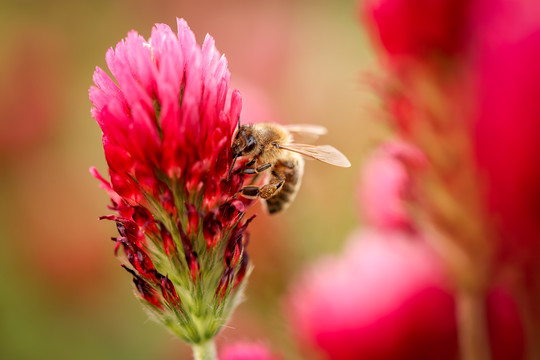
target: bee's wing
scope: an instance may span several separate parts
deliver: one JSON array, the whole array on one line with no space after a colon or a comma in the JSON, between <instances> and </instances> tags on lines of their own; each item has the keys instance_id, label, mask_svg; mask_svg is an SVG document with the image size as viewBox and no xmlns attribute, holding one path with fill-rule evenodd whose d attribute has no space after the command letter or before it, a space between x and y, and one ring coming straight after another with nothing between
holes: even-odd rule
<instances>
[{"instance_id":1,"label":"bee's wing","mask_svg":"<svg viewBox=\"0 0 540 360\"><path fill-rule=\"evenodd\" d=\"M286 150L298 153L305 156L327 163L333 165L341 167L350 167L351 164L345 155L340 152L340 151L329 145L310 145L293 143L289 144L279 145L280 148Z\"/></svg>"},{"instance_id":2,"label":"bee's wing","mask_svg":"<svg viewBox=\"0 0 540 360\"><path fill-rule=\"evenodd\" d=\"M327 129L323 126L308 124L289 124L284 126L288 131L294 135L297 134L303 137L307 138L307 140L316 140L320 136L327 134Z\"/></svg>"}]
</instances>

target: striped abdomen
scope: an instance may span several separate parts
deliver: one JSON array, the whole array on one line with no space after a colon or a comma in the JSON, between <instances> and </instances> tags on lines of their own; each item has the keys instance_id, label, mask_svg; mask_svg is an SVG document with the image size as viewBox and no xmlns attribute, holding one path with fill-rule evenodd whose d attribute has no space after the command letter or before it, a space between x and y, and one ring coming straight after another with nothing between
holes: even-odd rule
<instances>
[{"instance_id":1,"label":"striped abdomen","mask_svg":"<svg viewBox=\"0 0 540 360\"><path fill-rule=\"evenodd\" d=\"M300 186L304 169L304 161L302 157L295 153L288 153L286 158L281 159L277 161L272 170L277 174L282 177L285 181L278 193L272 197L266 200L267 209L269 213L276 213L284 210L289 207L289 206L296 196Z\"/></svg>"}]
</instances>

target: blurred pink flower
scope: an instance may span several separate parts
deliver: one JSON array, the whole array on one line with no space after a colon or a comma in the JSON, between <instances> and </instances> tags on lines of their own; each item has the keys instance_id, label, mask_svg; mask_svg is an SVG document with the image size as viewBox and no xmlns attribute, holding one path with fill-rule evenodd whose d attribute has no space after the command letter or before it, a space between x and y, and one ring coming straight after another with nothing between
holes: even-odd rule
<instances>
[{"instance_id":1,"label":"blurred pink flower","mask_svg":"<svg viewBox=\"0 0 540 360\"><path fill-rule=\"evenodd\" d=\"M477 111L475 121L474 143L478 164L487 187L487 202L501 241L497 260L512 267L518 277L516 287L521 288L524 319L528 321L529 351L540 354L540 346L537 341L540 331L540 312L537 308L540 298L540 211L539 200L540 167L537 160L540 155L540 144L537 138L540 131L540 104L537 99L540 89L540 2L533 0L494 0L493 4L485 0L477 13L479 32L475 67L478 79ZM485 11L495 6L497 11Z\"/></svg>"},{"instance_id":2,"label":"blurred pink flower","mask_svg":"<svg viewBox=\"0 0 540 360\"><path fill-rule=\"evenodd\" d=\"M424 60L432 55L450 55L463 48L463 41L467 28L467 7L469 2L465 0L361 0L361 17L366 20L367 24L374 33L373 37L379 41L391 57L410 56Z\"/></svg>"},{"instance_id":3,"label":"blurred pink flower","mask_svg":"<svg viewBox=\"0 0 540 360\"><path fill-rule=\"evenodd\" d=\"M371 230L354 234L350 239L344 252L340 257L325 259L306 271L292 286L287 299L288 311L295 333L304 343L320 349L331 359L452 359L456 358L457 342L453 309L453 298L447 288L444 274L438 260L422 242L404 233Z\"/></svg>"},{"instance_id":4,"label":"blurred pink flower","mask_svg":"<svg viewBox=\"0 0 540 360\"><path fill-rule=\"evenodd\" d=\"M321 350L328 359L344 360L351 359L396 359L427 360L458 359L457 329L454 317L455 305L449 282L442 263L423 241L406 233L395 231L368 230L354 234L349 240L343 254L338 257L324 259L305 271L297 281L292 284L287 300L287 311L295 334L305 345ZM487 298L487 320L492 341L492 358L497 360L512 359L524 359L524 333L515 302L503 288L490 291Z\"/></svg>"},{"instance_id":5,"label":"blurred pink flower","mask_svg":"<svg viewBox=\"0 0 540 360\"><path fill-rule=\"evenodd\" d=\"M540 21L537 30L512 41L501 41L498 46L493 46L480 54L478 62L479 85L478 104L474 141L478 163L487 183L490 209L498 223L503 243L501 256L520 263L540 260L538 253L540 249L540 167L537 162L540 155L540 142L538 138L540 131L540 104L538 97L540 88Z\"/></svg>"},{"instance_id":6,"label":"blurred pink flower","mask_svg":"<svg viewBox=\"0 0 540 360\"><path fill-rule=\"evenodd\" d=\"M223 347L220 353L219 359L222 360L277 360L278 358L273 355L267 346L261 343L238 342Z\"/></svg>"},{"instance_id":7,"label":"blurred pink flower","mask_svg":"<svg viewBox=\"0 0 540 360\"><path fill-rule=\"evenodd\" d=\"M375 38L379 38L390 59L389 74L383 96L399 135L421 150L430 162L423 173L414 173L411 179L418 198L410 204L420 216L419 232L428 231L430 241L444 259L455 281L459 320L462 358L489 358L487 343L491 345L493 358L505 358L503 354L512 354L510 358L520 358L523 353L523 331L512 332L521 343L499 351L493 350L502 345L496 340L502 333L496 324L503 320L488 313L488 326L484 326L484 305L489 309L493 298L491 294L486 299L485 292L508 271L513 273L511 290L520 298L521 315L532 340L539 336L533 325L536 309L527 309L527 302L535 305L540 297L540 286L536 290L538 298L530 300L521 288L524 280L539 285L540 255L540 214L538 184L540 180L536 157L540 149L534 136L539 132L540 108L535 97L540 91L540 73L537 69L540 62L540 2L533 0L480 0L468 1L434 0L383 0L364 2L364 9ZM443 59L451 54L453 67L426 67L426 61ZM516 329L522 330L517 311L510 311ZM417 62L398 62L409 66L395 66L394 60L401 61L410 56ZM379 196L387 203L396 198ZM481 330L489 328L491 339ZM511 267L501 267L501 258ZM524 271L518 264L526 264L530 267ZM535 352L533 340L528 351ZM378 206L366 202L374 210Z\"/></svg>"},{"instance_id":8,"label":"blurred pink flower","mask_svg":"<svg viewBox=\"0 0 540 360\"><path fill-rule=\"evenodd\" d=\"M517 41L538 29L540 16L540 2L533 0L474 0L471 9L470 21L471 25L469 40L475 45L470 48L473 52L484 49L486 47L497 46L497 44L513 42Z\"/></svg>"},{"instance_id":9,"label":"blurred pink flower","mask_svg":"<svg viewBox=\"0 0 540 360\"><path fill-rule=\"evenodd\" d=\"M215 49L213 37L207 36L201 49L185 20L178 19L178 35L165 24L156 24L148 42L134 31L107 52L106 61L116 83L99 66L94 73L94 84L88 92L93 105L92 114L103 131L103 143L111 181L107 181L93 167L91 171L112 199L111 207L117 214L102 217L116 222L120 236L112 239L116 242L116 252L121 247L128 262L122 266L132 275L137 295L154 316L181 338L191 343L204 345L216 335L238 302L249 265L244 239L250 219L242 220L249 201L235 197L243 182L243 176L235 173L228 177L228 170L232 163L231 140L240 116L241 98L237 91L229 92L229 73L226 59Z\"/></svg>"},{"instance_id":10,"label":"blurred pink flower","mask_svg":"<svg viewBox=\"0 0 540 360\"><path fill-rule=\"evenodd\" d=\"M379 228L413 229L412 221L406 207L406 201L411 197L410 178L407 167L419 168L426 161L420 151L405 143L396 141L382 146L370 156L362 170L361 186L358 186L356 191L357 205L369 224Z\"/></svg>"}]
</instances>

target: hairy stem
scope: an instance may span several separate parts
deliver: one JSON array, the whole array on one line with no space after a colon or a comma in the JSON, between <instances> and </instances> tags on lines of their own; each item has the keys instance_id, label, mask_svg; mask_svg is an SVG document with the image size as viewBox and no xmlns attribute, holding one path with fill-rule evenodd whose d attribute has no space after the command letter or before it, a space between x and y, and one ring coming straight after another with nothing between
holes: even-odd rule
<instances>
[{"instance_id":1,"label":"hairy stem","mask_svg":"<svg viewBox=\"0 0 540 360\"><path fill-rule=\"evenodd\" d=\"M197 344L193 344L192 347L195 360L217 360L217 353L214 341L212 340L206 341L208 342Z\"/></svg>"},{"instance_id":2,"label":"hairy stem","mask_svg":"<svg viewBox=\"0 0 540 360\"><path fill-rule=\"evenodd\" d=\"M457 313L458 333L461 356L461 360L490 360L489 336L487 330L485 314L485 299L484 294L480 291L473 291L460 289L456 297Z\"/></svg>"}]
</instances>

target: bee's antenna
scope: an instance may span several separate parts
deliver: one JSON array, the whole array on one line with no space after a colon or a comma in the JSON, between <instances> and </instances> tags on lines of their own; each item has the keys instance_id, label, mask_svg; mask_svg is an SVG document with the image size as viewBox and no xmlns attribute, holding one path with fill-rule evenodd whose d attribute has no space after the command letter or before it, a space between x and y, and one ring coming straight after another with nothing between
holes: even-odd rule
<instances>
[{"instance_id":1,"label":"bee's antenna","mask_svg":"<svg viewBox=\"0 0 540 360\"><path fill-rule=\"evenodd\" d=\"M235 154L237 155L234 155L232 164L231 164L228 174L227 180L230 180L231 174L233 169L235 165L235 163L239 155L240 154Z\"/></svg>"},{"instance_id":2,"label":"bee's antenna","mask_svg":"<svg viewBox=\"0 0 540 360\"><path fill-rule=\"evenodd\" d=\"M227 180L230 180L230 177L236 161L240 153L238 153L233 157L233 161L229 170L229 171L228 175ZM241 116L239 115L238 117L237 128L236 132L237 131L240 129L241 123Z\"/></svg>"}]
</instances>

